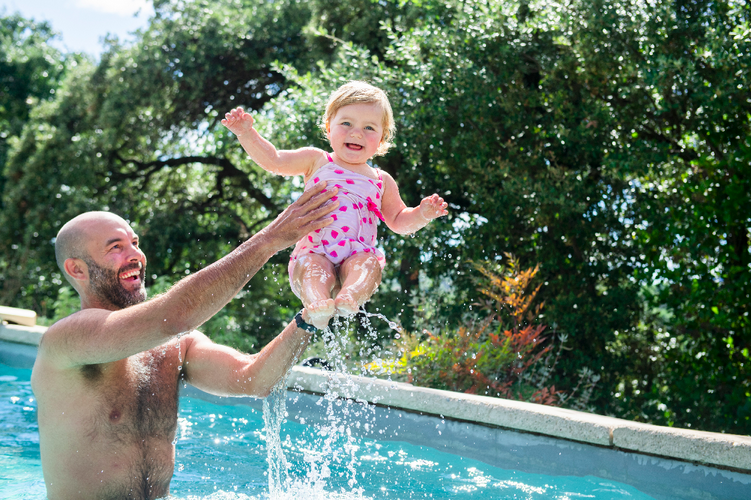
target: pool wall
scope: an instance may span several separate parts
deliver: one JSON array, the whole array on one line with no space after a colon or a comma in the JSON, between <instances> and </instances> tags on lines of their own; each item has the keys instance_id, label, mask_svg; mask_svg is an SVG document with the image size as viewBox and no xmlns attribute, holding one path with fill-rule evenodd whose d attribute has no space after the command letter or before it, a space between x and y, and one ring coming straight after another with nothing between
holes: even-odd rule
<instances>
[{"instance_id":1,"label":"pool wall","mask_svg":"<svg viewBox=\"0 0 751 500\"><path fill-rule=\"evenodd\" d=\"M658 426L549 406L510 400L418 387L409 384L358 377L353 377L360 388L356 396L372 403L455 419L571 440L595 445L722 467L747 473L751 471L751 437ZM306 367L294 367L289 380L291 387L315 393L323 393L328 379L336 374Z\"/></svg>"},{"instance_id":2,"label":"pool wall","mask_svg":"<svg viewBox=\"0 0 751 500\"><path fill-rule=\"evenodd\" d=\"M751 499L751 437L648 425L582 412L535 404L417 387L408 384L353 376L347 383L357 387L355 399L377 404L377 428L367 431L378 439L407 441L490 463L499 467L534 472L544 466L551 474L570 475L594 475L630 484L659 499ZM294 392L288 400L288 411L291 419L303 414L323 422L327 418L323 407L315 402L341 374L298 366L291 369L287 386ZM44 328L2 324L0 328L0 363L18 367L32 367ZM261 402L252 398L218 398L190 388L184 394L223 404L246 404L259 409Z\"/></svg>"}]
</instances>

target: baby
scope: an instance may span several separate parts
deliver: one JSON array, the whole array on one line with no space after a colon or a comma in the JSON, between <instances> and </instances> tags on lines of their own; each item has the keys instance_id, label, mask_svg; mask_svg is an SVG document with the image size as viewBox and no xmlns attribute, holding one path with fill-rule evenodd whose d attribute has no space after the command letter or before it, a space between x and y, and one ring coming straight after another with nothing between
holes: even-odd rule
<instances>
[{"instance_id":1,"label":"baby","mask_svg":"<svg viewBox=\"0 0 751 500\"><path fill-rule=\"evenodd\" d=\"M239 107L227 113L221 123L236 135L244 149L255 162L267 171L285 176L304 175L305 190L317 183L326 182L326 188L338 190L332 201L338 203L338 210L332 215L335 221L327 227L309 234L297 243L291 255L289 273L292 290L302 301L314 326L324 329L334 314L349 316L356 313L361 305L368 301L381 282L385 256L376 246L378 218L392 230L401 234L410 234L424 227L433 219L447 214L447 203L436 194L424 198L418 207L408 208L401 198L395 180L387 173L370 166L367 161L388 151L395 129L392 110L386 94L381 90L365 82L353 81L342 86L330 96L321 125L333 151L329 153L313 147L279 151L253 128L254 118Z\"/></svg>"}]
</instances>

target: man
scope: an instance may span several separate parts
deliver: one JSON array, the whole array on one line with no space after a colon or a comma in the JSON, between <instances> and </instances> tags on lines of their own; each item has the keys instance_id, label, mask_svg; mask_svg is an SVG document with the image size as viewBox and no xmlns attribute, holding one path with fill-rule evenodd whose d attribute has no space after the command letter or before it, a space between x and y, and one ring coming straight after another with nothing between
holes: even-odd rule
<instances>
[{"instance_id":1,"label":"man","mask_svg":"<svg viewBox=\"0 0 751 500\"><path fill-rule=\"evenodd\" d=\"M329 225L338 203L329 201L337 190L323 190L323 186L304 194L272 223L219 261L181 280L166 293L146 301L144 282L146 259L139 247L138 237L125 220L108 212L89 212L72 219L60 230L54 247L59 267L80 296L82 310L51 325L41 342L32 375L32 387L37 399L42 466L49 499L151 499L167 496L174 467L178 388L181 379L213 394L266 396L306 347L312 331L305 310L257 355L247 355L214 343L195 330L230 301L273 254L295 243L306 233Z\"/></svg>"}]
</instances>

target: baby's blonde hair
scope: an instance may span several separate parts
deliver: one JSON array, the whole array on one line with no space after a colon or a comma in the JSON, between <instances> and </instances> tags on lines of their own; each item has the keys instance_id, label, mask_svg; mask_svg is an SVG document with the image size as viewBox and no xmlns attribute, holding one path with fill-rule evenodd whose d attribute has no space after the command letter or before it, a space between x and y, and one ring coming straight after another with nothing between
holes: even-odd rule
<instances>
[{"instance_id":1,"label":"baby's blonde hair","mask_svg":"<svg viewBox=\"0 0 751 500\"><path fill-rule=\"evenodd\" d=\"M328 128L331 120L339 109L347 105L377 103L383 111L383 135L379 146L374 156L385 155L392 145L391 140L394 136L396 129L392 110L386 92L372 85L362 81L351 81L339 87L334 93L332 93L328 101L321 125L324 133L328 133Z\"/></svg>"}]
</instances>

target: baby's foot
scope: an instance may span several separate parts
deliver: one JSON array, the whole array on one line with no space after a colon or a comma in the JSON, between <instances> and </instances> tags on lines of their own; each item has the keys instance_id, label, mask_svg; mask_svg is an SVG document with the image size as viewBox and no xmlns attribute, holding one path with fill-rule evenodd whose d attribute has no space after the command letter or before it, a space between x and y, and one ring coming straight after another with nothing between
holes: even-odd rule
<instances>
[{"instance_id":1,"label":"baby's foot","mask_svg":"<svg viewBox=\"0 0 751 500\"><path fill-rule=\"evenodd\" d=\"M336 311L338 315L347 317L351 316L355 314L359 311L359 307L356 300L349 294L344 294L340 293L335 299L335 303Z\"/></svg>"},{"instance_id":2,"label":"baby's foot","mask_svg":"<svg viewBox=\"0 0 751 500\"><path fill-rule=\"evenodd\" d=\"M310 323L319 329L323 329L327 327L329 321L334 314L335 310L335 304L333 299L324 299L310 304L306 307L310 321Z\"/></svg>"}]
</instances>

